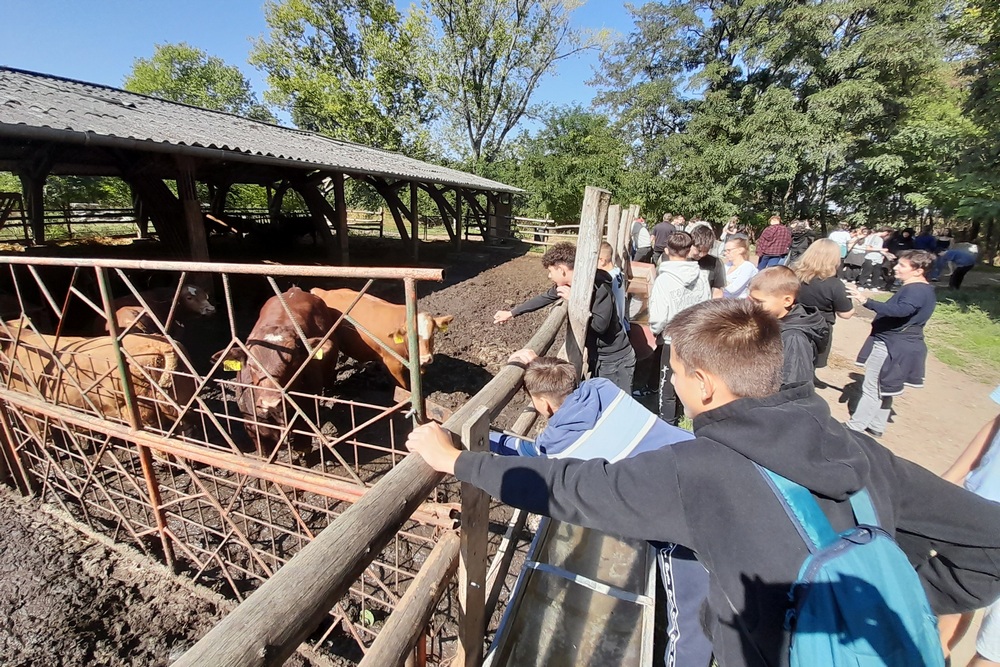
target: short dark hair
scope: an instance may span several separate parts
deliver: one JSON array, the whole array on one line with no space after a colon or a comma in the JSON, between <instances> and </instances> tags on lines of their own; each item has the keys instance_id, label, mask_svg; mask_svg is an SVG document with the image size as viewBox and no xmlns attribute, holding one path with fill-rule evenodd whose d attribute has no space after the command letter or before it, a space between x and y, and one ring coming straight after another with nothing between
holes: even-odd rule
<instances>
[{"instance_id":1,"label":"short dark hair","mask_svg":"<svg viewBox=\"0 0 1000 667\"><path fill-rule=\"evenodd\" d=\"M674 231L667 237L666 248L669 255L686 258L693 243L691 235L686 232L680 231Z\"/></svg>"},{"instance_id":2,"label":"short dark hair","mask_svg":"<svg viewBox=\"0 0 1000 667\"><path fill-rule=\"evenodd\" d=\"M600 244L599 251L599 259L603 259L610 262L613 257L614 248L611 244L605 241Z\"/></svg>"},{"instance_id":3,"label":"short dark hair","mask_svg":"<svg viewBox=\"0 0 1000 667\"><path fill-rule=\"evenodd\" d=\"M699 249L702 253L709 253L714 245L716 240L714 232L711 228L704 225L697 225L690 233L692 239L693 245Z\"/></svg>"},{"instance_id":4,"label":"short dark hair","mask_svg":"<svg viewBox=\"0 0 1000 667\"><path fill-rule=\"evenodd\" d=\"M546 251L541 258L542 266L547 269L552 266L559 265L563 265L572 270L575 262L576 246L569 242L561 242L555 244Z\"/></svg>"},{"instance_id":5,"label":"short dark hair","mask_svg":"<svg viewBox=\"0 0 1000 667\"><path fill-rule=\"evenodd\" d=\"M786 266L772 266L762 270L754 276L748 288L752 291L758 290L772 296L782 296L789 295L796 299L800 285L800 280L792 269Z\"/></svg>"},{"instance_id":6,"label":"short dark hair","mask_svg":"<svg viewBox=\"0 0 1000 667\"><path fill-rule=\"evenodd\" d=\"M672 351L683 364L689 375L700 369L722 380L731 392L739 397L761 398L777 393L782 381L783 355L780 321L749 299L714 299L692 306L678 313L666 327L665 335L670 337Z\"/></svg>"},{"instance_id":7,"label":"short dark hair","mask_svg":"<svg viewBox=\"0 0 1000 667\"><path fill-rule=\"evenodd\" d=\"M577 388L577 376L575 368L570 362L554 357L537 357L527 365L523 380L525 389L530 396L545 396L557 407Z\"/></svg>"},{"instance_id":8,"label":"short dark hair","mask_svg":"<svg viewBox=\"0 0 1000 667\"><path fill-rule=\"evenodd\" d=\"M925 276L930 268L933 266L936 260L935 255L930 252L923 250L904 250L898 256L899 261L905 259L910 264L912 268L921 270Z\"/></svg>"}]
</instances>

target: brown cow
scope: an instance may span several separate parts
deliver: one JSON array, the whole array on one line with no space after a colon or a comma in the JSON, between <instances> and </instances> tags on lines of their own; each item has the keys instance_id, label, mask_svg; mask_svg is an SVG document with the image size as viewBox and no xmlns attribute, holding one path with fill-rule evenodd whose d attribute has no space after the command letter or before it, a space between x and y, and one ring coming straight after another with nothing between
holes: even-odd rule
<instances>
[{"instance_id":1,"label":"brown cow","mask_svg":"<svg viewBox=\"0 0 1000 667\"><path fill-rule=\"evenodd\" d=\"M72 407L111 420L129 424L126 401L112 341L107 338L59 337L36 334L26 328L19 328L17 322L8 322L6 331L0 329L0 365L5 373L10 372L7 388L59 405ZM122 338L121 343L135 392L139 419L142 424L161 430L168 430L180 415L167 398L182 407L194 396L195 381L189 374L178 372L179 358L184 349L161 336L130 333Z\"/></svg>"},{"instance_id":2,"label":"brown cow","mask_svg":"<svg viewBox=\"0 0 1000 667\"><path fill-rule=\"evenodd\" d=\"M317 394L334 379L337 359L336 339L332 336L317 350L317 345L335 322L335 316L320 299L294 286L282 295L296 322L307 339L312 358L303 344L278 296L271 297L264 305L246 343L250 357L240 348L234 347L223 357L223 350L212 357L215 362L222 356L230 369L237 370L236 382L240 385L236 389L237 403L246 421L245 427L255 445L276 444L287 419L295 414L292 407L286 408L282 389L305 394ZM304 363L308 365L291 386L287 386L292 377ZM306 410L306 414L315 415L315 411Z\"/></svg>"},{"instance_id":3,"label":"brown cow","mask_svg":"<svg viewBox=\"0 0 1000 667\"><path fill-rule=\"evenodd\" d=\"M182 338L186 324L198 317L214 315L216 307L210 302L208 294L200 287L190 284L184 284L181 289L174 315L174 320L171 324L165 321L169 315L176 290L172 288L157 288L141 292L138 299L132 294L114 299L111 305L120 332L132 327L132 332L156 334L163 333L159 330L150 314L154 315L176 338ZM98 331L107 331L107 323L104 317L99 317L97 327Z\"/></svg>"},{"instance_id":4,"label":"brown cow","mask_svg":"<svg viewBox=\"0 0 1000 667\"><path fill-rule=\"evenodd\" d=\"M405 306L390 303L366 293L350 311L350 316L404 359L408 359L406 319ZM340 350L346 355L360 361L381 361L400 387L408 388L409 376L406 367L367 335L359 331L345 321L336 329ZM450 315L435 317L418 311L417 322L421 371L433 361L435 331L445 331L454 317ZM360 294L352 289L325 290L314 287L310 292L321 298L326 305L338 314L346 311Z\"/></svg>"}]
</instances>

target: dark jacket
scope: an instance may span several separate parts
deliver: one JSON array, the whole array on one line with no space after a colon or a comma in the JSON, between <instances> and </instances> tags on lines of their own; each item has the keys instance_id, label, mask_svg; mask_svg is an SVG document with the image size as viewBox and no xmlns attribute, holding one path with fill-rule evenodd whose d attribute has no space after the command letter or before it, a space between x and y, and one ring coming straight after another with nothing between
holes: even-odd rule
<instances>
[{"instance_id":1,"label":"dark jacket","mask_svg":"<svg viewBox=\"0 0 1000 667\"><path fill-rule=\"evenodd\" d=\"M591 303L591 317L586 342L590 367L593 371L599 357L603 361L617 361L628 355L631 345L627 333L624 329L615 305L611 276L605 271L598 269L595 275L593 299ZM511 312L516 316L543 308L559 300L557 288L554 284L547 292L532 298L512 308Z\"/></svg>"},{"instance_id":2,"label":"dark jacket","mask_svg":"<svg viewBox=\"0 0 1000 667\"><path fill-rule=\"evenodd\" d=\"M691 546L711 574L709 629L717 657L722 667L787 665L787 633L783 628L789 589L809 551L753 462L757 463L809 488L837 531L854 525L848 496L863 487L868 489L882 524L890 534L897 534L921 577L935 613L949 613L981 607L1000 594L1000 507L940 478L915 464L897 457L865 435L848 430L831 416L827 405L806 382L764 399L740 399L694 418L695 439L612 464L607 461L501 457L483 453L461 452L456 465L456 476L517 507L591 528L640 539L676 542Z\"/></svg>"},{"instance_id":3,"label":"dark jacket","mask_svg":"<svg viewBox=\"0 0 1000 667\"><path fill-rule=\"evenodd\" d=\"M800 258L805 251L809 246L815 240L815 236L812 230L807 228L799 228L791 230L792 241L789 249L787 263L789 265Z\"/></svg>"},{"instance_id":4,"label":"dark jacket","mask_svg":"<svg viewBox=\"0 0 1000 667\"><path fill-rule=\"evenodd\" d=\"M829 325L823 315L815 308L796 303L785 317L780 320L783 351L783 370L782 381L784 385L812 381L814 377L816 358L820 350L825 349L829 341Z\"/></svg>"},{"instance_id":5,"label":"dark jacket","mask_svg":"<svg viewBox=\"0 0 1000 667\"><path fill-rule=\"evenodd\" d=\"M912 283L901 287L899 291L884 303L869 298L863 306L876 312L870 335L859 352L857 359L858 365L864 365L870 354L875 341L882 341L886 346L889 358L883 365L880 374L880 393L885 396L901 395L905 386L923 387L927 350L923 334L924 326L934 311L936 304L934 288L927 283Z\"/></svg>"}]
</instances>

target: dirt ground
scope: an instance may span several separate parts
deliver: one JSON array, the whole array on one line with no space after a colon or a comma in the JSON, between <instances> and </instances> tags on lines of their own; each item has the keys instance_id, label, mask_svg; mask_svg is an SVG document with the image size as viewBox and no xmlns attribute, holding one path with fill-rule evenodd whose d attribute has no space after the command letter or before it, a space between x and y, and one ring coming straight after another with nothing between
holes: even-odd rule
<instances>
[{"instance_id":1,"label":"dirt ground","mask_svg":"<svg viewBox=\"0 0 1000 667\"><path fill-rule=\"evenodd\" d=\"M201 635L225 613L222 607L191 591L191 587L161 568L81 535L6 491L0 493L0 646L0 665L165 665L174 651ZM487 251L477 246L449 259L451 267L445 284L421 286L420 301L423 311L457 316L447 332L436 339L436 359L424 375L427 398L450 409L461 405L500 369L510 352L525 344L547 315L546 310L518 317L503 325L492 324L493 315L549 287L537 254L522 255L506 250ZM972 380L930 358L925 389L911 390L895 401L895 417L882 441L892 450L937 472L944 470L983 423L997 411L987 396L992 387ZM837 324L830 366L817 374L827 386L819 390L839 419L847 419L847 401L857 390L861 372L852 362L868 331L868 319L863 315ZM526 402L519 395L496 423L507 427ZM428 252L429 261L446 259Z\"/></svg>"}]
</instances>

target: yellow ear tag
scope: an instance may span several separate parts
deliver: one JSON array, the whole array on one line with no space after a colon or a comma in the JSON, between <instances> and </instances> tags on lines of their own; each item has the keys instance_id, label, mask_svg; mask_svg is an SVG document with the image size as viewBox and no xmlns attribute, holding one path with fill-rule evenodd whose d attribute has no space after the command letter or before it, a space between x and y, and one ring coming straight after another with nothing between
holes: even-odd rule
<instances>
[{"instance_id":1,"label":"yellow ear tag","mask_svg":"<svg viewBox=\"0 0 1000 667\"><path fill-rule=\"evenodd\" d=\"M232 360L228 359L223 361L223 369L226 371L240 371L242 368L242 363L238 360Z\"/></svg>"},{"instance_id":2,"label":"yellow ear tag","mask_svg":"<svg viewBox=\"0 0 1000 667\"><path fill-rule=\"evenodd\" d=\"M313 355L315 359L319 360L323 359L324 355L324 351L321 347L315 351L314 355Z\"/></svg>"},{"instance_id":3,"label":"yellow ear tag","mask_svg":"<svg viewBox=\"0 0 1000 667\"><path fill-rule=\"evenodd\" d=\"M439 325L438 328L441 332L446 332L448 329L449 324L445 324L443 325Z\"/></svg>"},{"instance_id":4,"label":"yellow ear tag","mask_svg":"<svg viewBox=\"0 0 1000 667\"><path fill-rule=\"evenodd\" d=\"M395 334L394 334L392 339L394 343L400 344L404 342L405 341L405 337L397 333Z\"/></svg>"}]
</instances>

